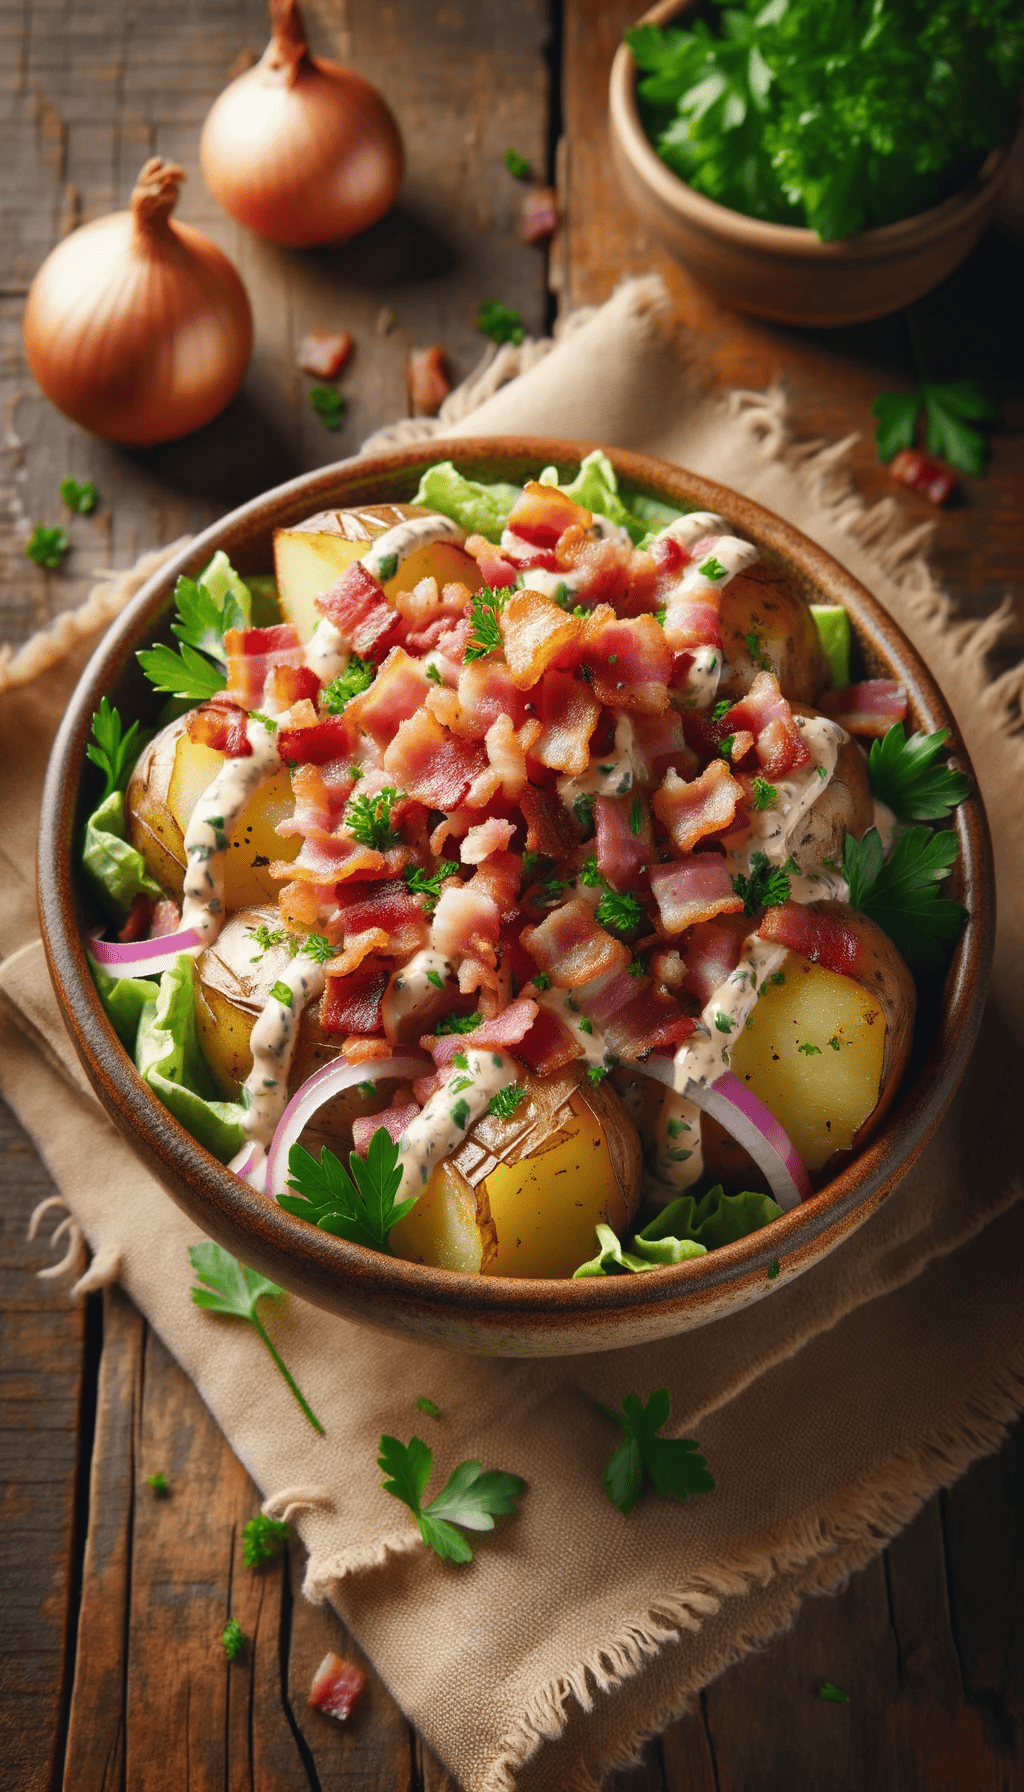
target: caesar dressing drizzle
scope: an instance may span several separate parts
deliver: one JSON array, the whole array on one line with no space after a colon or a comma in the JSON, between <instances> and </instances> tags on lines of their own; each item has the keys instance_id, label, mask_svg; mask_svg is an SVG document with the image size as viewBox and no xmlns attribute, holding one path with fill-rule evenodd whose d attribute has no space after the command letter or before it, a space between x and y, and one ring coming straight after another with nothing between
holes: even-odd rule
<instances>
[{"instance_id":1,"label":"caesar dressing drizzle","mask_svg":"<svg viewBox=\"0 0 1024 1792\"><path fill-rule=\"evenodd\" d=\"M451 958L433 948L423 948L392 974L383 999L383 1015L388 1036L397 1038L403 1021L421 1011L426 1015L437 1011L433 1004L440 987L457 976L457 967Z\"/></svg>"},{"instance_id":2,"label":"caesar dressing drizzle","mask_svg":"<svg viewBox=\"0 0 1024 1792\"><path fill-rule=\"evenodd\" d=\"M302 1011L307 1004L322 995L325 984L324 966L297 957L283 972L274 988L286 987L290 998L287 1002L272 992L253 1026L250 1040L253 1068L243 1087L250 1101L243 1122L248 1137L264 1146L268 1145L284 1112L288 1097L288 1077Z\"/></svg>"},{"instance_id":3,"label":"caesar dressing drizzle","mask_svg":"<svg viewBox=\"0 0 1024 1792\"><path fill-rule=\"evenodd\" d=\"M460 1069L429 1098L419 1114L413 1118L399 1142L399 1162L404 1177L396 1200L423 1195L434 1167L453 1152L464 1140L469 1129L486 1112L491 1097L507 1085L518 1081L522 1073L512 1059L498 1050L476 1047L465 1045L466 1069Z\"/></svg>"},{"instance_id":4,"label":"caesar dressing drizzle","mask_svg":"<svg viewBox=\"0 0 1024 1792\"><path fill-rule=\"evenodd\" d=\"M275 733L259 721L248 720L245 733L253 752L247 757L227 759L194 808L183 840L186 854L182 927L198 929L203 946L212 943L221 931L225 918L223 905L226 852L238 822L259 785L272 775L280 762Z\"/></svg>"}]
</instances>

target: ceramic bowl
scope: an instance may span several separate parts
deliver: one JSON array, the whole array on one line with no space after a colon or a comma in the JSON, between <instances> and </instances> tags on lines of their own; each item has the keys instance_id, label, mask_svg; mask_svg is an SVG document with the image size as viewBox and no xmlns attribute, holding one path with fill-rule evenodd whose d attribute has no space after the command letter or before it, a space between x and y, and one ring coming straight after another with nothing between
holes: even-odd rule
<instances>
[{"instance_id":1,"label":"ceramic bowl","mask_svg":"<svg viewBox=\"0 0 1024 1792\"><path fill-rule=\"evenodd\" d=\"M83 898L76 858L84 820L82 782L91 717L104 693L119 705L123 717L152 722L159 704L137 667L134 650L168 634L176 576L196 574L217 548L224 548L242 574L270 569L272 531L327 507L411 499L425 465L449 457L473 479L521 481L552 462L569 478L593 444L533 438L434 441L369 459L348 461L303 476L237 509L182 550L144 587L102 641L79 683L54 746L45 789L39 852L40 917L50 973L72 1040L101 1101L129 1142L196 1225L244 1261L298 1294L340 1315L468 1352L510 1356L554 1356L614 1348L681 1332L745 1306L818 1262L868 1219L924 1148L961 1078L980 1023L993 934L993 876L985 818L977 795L955 811L961 850L954 890L971 912L941 992L924 1004L914 1056L899 1097L868 1149L818 1194L762 1231L689 1262L639 1275L577 1281L482 1278L442 1271L365 1251L291 1216L231 1174L188 1134L141 1081L104 1014L90 976L82 941ZM720 512L814 599L846 605L859 643L857 675L896 677L908 688L912 726L951 729L958 758L967 765L947 705L912 646L868 592L826 553L758 505L693 474L636 454L611 454L621 482L677 504Z\"/></svg>"},{"instance_id":2,"label":"ceramic bowl","mask_svg":"<svg viewBox=\"0 0 1024 1792\"><path fill-rule=\"evenodd\" d=\"M643 132L636 96L638 67L624 43L615 54L610 79L610 121L613 161L628 202L653 237L723 304L773 321L811 327L853 324L886 315L912 303L947 277L969 253L990 221L1015 153L1014 145L992 151L969 185L927 212L835 242L822 242L812 230L756 220L721 205L693 190L662 161ZM692 0L663 0L643 15L643 21L662 25L676 18ZM1015 142L1024 143L1024 119Z\"/></svg>"}]
</instances>

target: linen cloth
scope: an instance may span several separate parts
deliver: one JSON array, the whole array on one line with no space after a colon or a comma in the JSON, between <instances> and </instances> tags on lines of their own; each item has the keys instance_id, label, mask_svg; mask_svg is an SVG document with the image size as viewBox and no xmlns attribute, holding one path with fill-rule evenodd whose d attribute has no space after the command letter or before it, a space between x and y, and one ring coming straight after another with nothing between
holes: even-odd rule
<instances>
[{"instance_id":1,"label":"linen cloth","mask_svg":"<svg viewBox=\"0 0 1024 1792\"><path fill-rule=\"evenodd\" d=\"M48 746L96 634L160 560L160 554L98 587L86 608L1 663L0 910L0 1088L36 1143L72 1214L57 1230L80 1228L94 1255L78 1291L118 1277L192 1378L277 1515L291 1517L309 1550L307 1593L333 1601L407 1713L468 1792L591 1792L728 1663L787 1624L804 1595L836 1589L977 1455L994 1449L1024 1398L1024 1221L1013 1116L1024 1062L1024 926L1015 896L1024 859L1023 750L1011 727L1022 675L988 680L984 653L999 640L1000 620L958 625L889 503L866 513L842 481L842 448L793 447L778 394L711 396L701 386L696 346L679 335L659 282L631 282L551 345L504 351L449 401L437 425L410 422L382 435L394 441L435 433L573 435L659 454L756 497L831 550L874 590L922 651L956 713L993 821L1001 906L995 976L979 1048L952 1111L918 1164L870 1222L818 1267L789 1282L784 1264L769 1296L741 1313L660 1344L572 1359L522 1362L466 1358L339 1321L291 1297L262 1309L277 1344L327 1432L313 1435L251 1330L193 1307L186 1247L201 1236L124 1145L93 1097L62 1027L36 936L33 839ZM380 1489L378 1436L419 1433L434 1449L436 1487L468 1455L527 1478L518 1514L478 1541L470 1568L441 1563L422 1547L410 1515ZM683 1506L647 1496L627 1519L605 1497L600 1475L620 1436L596 1406L665 1386L672 1395L671 1432L698 1436L718 1489ZM423 1393L443 1410L435 1422L414 1408Z\"/></svg>"}]
</instances>

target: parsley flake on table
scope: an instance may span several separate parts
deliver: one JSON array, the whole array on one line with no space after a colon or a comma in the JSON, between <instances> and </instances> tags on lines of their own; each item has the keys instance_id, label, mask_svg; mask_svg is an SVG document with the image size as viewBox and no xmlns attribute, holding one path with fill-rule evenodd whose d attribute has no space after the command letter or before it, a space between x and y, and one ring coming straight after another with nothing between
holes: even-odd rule
<instances>
[{"instance_id":1,"label":"parsley flake on table","mask_svg":"<svg viewBox=\"0 0 1024 1792\"><path fill-rule=\"evenodd\" d=\"M246 1568L255 1568L276 1557L284 1543L293 1536L292 1526L286 1522L275 1520L259 1512L242 1527L243 1563Z\"/></svg>"},{"instance_id":2,"label":"parsley flake on table","mask_svg":"<svg viewBox=\"0 0 1024 1792\"><path fill-rule=\"evenodd\" d=\"M141 747L137 722L132 723L127 730L123 729L118 710L110 705L105 695L92 719L92 740L86 745L86 756L104 773L105 785L101 802L105 801L114 792L124 788Z\"/></svg>"},{"instance_id":3,"label":"parsley flake on table","mask_svg":"<svg viewBox=\"0 0 1024 1792\"><path fill-rule=\"evenodd\" d=\"M942 730L926 735L916 732L907 739L902 722L890 727L883 739L872 742L868 768L872 795L890 808L900 821L921 821L943 819L970 794L970 782L965 775L938 761L950 731Z\"/></svg>"},{"instance_id":4,"label":"parsley flake on table","mask_svg":"<svg viewBox=\"0 0 1024 1792\"><path fill-rule=\"evenodd\" d=\"M208 1242L188 1247L189 1259L199 1284L191 1289L191 1298L197 1306L218 1314L241 1318L251 1323L267 1349L308 1421L323 1436L323 1427L312 1411L268 1335L256 1310L257 1303L264 1295L279 1296L284 1291L267 1278L240 1263L220 1246Z\"/></svg>"},{"instance_id":5,"label":"parsley flake on table","mask_svg":"<svg viewBox=\"0 0 1024 1792\"><path fill-rule=\"evenodd\" d=\"M236 1619L230 1618L221 1634L221 1640L225 1655L229 1661L233 1661L241 1655L248 1640L239 1623Z\"/></svg>"},{"instance_id":6,"label":"parsley flake on table","mask_svg":"<svg viewBox=\"0 0 1024 1792\"><path fill-rule=\"evenodd\" d=\"M319 415L325 427L332 432L341 429L346 407L345 396L337 388L327 385L316 385L309 388L308 397L311 408Z\"/></svg>"},{"instance_id":7,"label":"parsley flake on table","mask_svg":"<svg viewBox=\"0 0 1024 1792\"><path fill-rule=\"evenodd\" d=\"M644 1404L637 1394L626 1394L620 1412L601 1405L601 1410L621 1428L625 1439L606 1465L601 1479L608 1496L625 1515L631 1513L648 1483L661 1497L684 1501L693 1495L715 1491L715 1482L695 1440L658 1437L670 1415L670 1397L666 1388L653 1392Z\"/></svg>"},{"instance_id":8,"label":"parsley flake on table","mask_svg":"<svg viewBox=\"0 0 1024 1792\"><path fill-rule=\"evenodd\" d=\"M527 1485L520 1476L497 1470L482 1472L479 1460L468 1460L456 1466L442 1491L425 1506L422 1502L433 1468L433 1453L416 1435L406 1444L387 1434L380 1437L378 1464L385 1477L382 1483L384 1490L407 1505L415 1517L424 1543L442 1559L464 1564L473 1560L472 1548L456 1527L481 1532L494 1530L495 1516L515 1514L515 1502Z\"/></svg>"},{"instance_id":9,"label":"parsley flake on table","mask_svg":"<svg viewBox=\"0 0 1024 1792\"><path fill-rule=\"evenodd\" d=\"M749 877L740 872L731 879L734 892L743 899L745 915L752 916L761 908L781 905L790 898L790 883L787 871L791 867L795 872L796 868L789 860L784 868L772 867L765 853L756 851L751 856Z\"/></svg>"},{"instance_id":10,"label":"parsley flake on table","mask_svg":"<svg viewBox=\"0 0 1024 1792\"><path fill-rule=\"evenodd\" d=\"M477 327L480 332L499 345L510 343L518 347L524 342L526 333L520 313L516 308L503 305L495 301L486 300L479 303L477 315Z\"/></svg>"},{"instance_id":11,"label":"parsley flake on table","mask_svg":"<svg viewBox=\"0 0 1024 1792\"><path fill-rule=\"evenodd\" d=\"M389 1232L412 1208L416 1197L395 1201L402 1182L398 1143L392 1140L385 1127L378 1127L371 1138L365 1159L351 1151L348 1171L329 1149L324 1145L319 1161L299 1144L291 1146L288 1161L288 1187L295 1193L278 1197L280 1207L331 1234L390 1255Z\"/></svg>"},{"instance_id":12,"label":"parsley flake on table","mask_svg":"<svg viewBox=\"0 0 1024 1792\"><path fill-rule=\"evenodd\" d=\"M934 833L925 826L911 825L897 838L888 862L877 829L870 828L859 843L849 834L844 841L843 874L849 887L851 905L868 915L890 937L913 973L941 970L946 949L956 939L967 913L959 902L940 898L937 887L948 875L958 853L958 838L951 829Z\"/></svg>"},{"instance_id":13,"label":"parsley flake on table","mask_svg":"<svg viewBox=\"0 0 1024 1792\"><path fill-rule=\"evenodd\" d=\"M388 787L373 796L358 792L350 798L345 811L344 822L355 839L361 844L382 852L400 844L400 835L391 825L391 811L394 804L403 799L403 794L393 787Z\"/></svg>"},{"instance_id":14,"label":"parsley flake on table","mask_svg":"<svg viewBox=\"0 0 1024 1792\"><path fill-rule=\"evenodd\" d=\"M503 638L499 620L500 612L508 598L514 594L512 588L500 588L496 591L484 585L471 597L470 606L471 633L464 654L464 661L468 663L481 659L492 651L503 647Z\"/></svg>"},{"instance_id":15,"label":"parsley flake on table","mask_svg":"<svg viewBox=\"0 0 1024 1792\"><path fill-rule=\"evenodd\" d=\"M146 1483L157 1497L162 1498L167 1497L170 1492L170 1488L166 1473L159 1471L146 1477Z\"/></svg>"},{"instance_id":16,"label":"parsley flake on table","mask_svg":"<svg viewBox=\"0 0 1024 1792\"><path fill-rule=\"evenodd\" d=\"M343 672L337 675L321 692L319 702L321 709L332 716L341 713L351 699L368 689L376 677L376 667L370 662L352 654Z\"/></svg>"},{"instance_id":17,"label":"parsley flake on table","mask_svg":"<svg viewBox=\"0 0 1024 1792\"><path fill-rule=\"evenodd\" d=\"M92 481L77 482L73 477L66 477L60 484L60 495L63 501L74 514L89 515L96 509L98 501L98 490Z\"/></svg>"},{"instance_id":18,"label":"parsley flake on table","mask_svg":"<svg viewBox=\"0 0 1024 1792\"><path fill-rule=\"evenodd\" d=\"M530 180L534 172L530 160L515 148L511 146L505 150L504 165L507 171L514 177L521 180Z\"/></svg>"},{"instance_id":19,"label":"parsley flake on table","mask_svg":"<svg viewBox=\"0 0 1024 1792\"><path fill-rule=\"evenodd\" d=\"M940 455L958 470L977 476L983 475L987 442L973 423L998 420L1000 410L976 380L959 380L945 384L923 381L911 394L883 393L876 397L870 409L878 421L875 436L880 461L890 462L899 450L913 447L920 413L924 412L926 445L932 453Z\"/></svg>"},{"instance_id":20,"label":"parsley flake on table","mask_svg":"<svg viewBox=\"0 0 1024 1792\"><path fill-rule=\"evenodd\" d=\"M25 555L41 567L50 570L59 570L64 557L69 550L70 542L65 530L61 526L49 527L42 525L35 525L30 538L24 549Z\"/></svg>"},{"instance_id":21,"label":"parsley flake on table","mask_svg":"<svg viewBox=\"0 0 1024 1792\"><path fill-rule=\"evenodd\" d=\"M845 1691L829 1680L823 1680L818 1687L818 1696L821 1701L841 1704L849 1704L849 1696Z\"/></svg>"},{"instance_id":22,"label":"parsley flake on table","mask_svg":"<svg viewBox=\"0 0 1024 1792\"><path fill-rule=\"evenodd\" d=\"M424 896L424 913L432 913L441 893L440 886L445 880L459 874L459 863L454 861L446 861L441 863L432 874L417 866L405 867L404 878L411 894ZM439 979L436 972L428 972L428 980L443 988L443 980Z\"/></svg>"}]
</instances>

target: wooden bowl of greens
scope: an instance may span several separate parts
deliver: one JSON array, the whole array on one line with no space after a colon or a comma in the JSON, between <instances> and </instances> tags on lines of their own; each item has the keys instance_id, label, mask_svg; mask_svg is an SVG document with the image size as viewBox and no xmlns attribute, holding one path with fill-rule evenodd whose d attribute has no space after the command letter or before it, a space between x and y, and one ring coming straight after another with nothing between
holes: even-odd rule
<instances>
[{"instance_id":1,"label":"wooden bowl of greens","mask_svg":"<svg viewBox=\"0 0 1024 1792\"><path fill-rule=\"evenodd\" d=\"M864 9L838 10L805 0L766 10L753 0L721 17L719 7L662 0L629 31L613 62L609 92L614 161L626 198L655 238L723 303L774 321L813 327L859 323L905 307L937 285L969 254L991 218L1022 130L1017 97L1024 82L1024 39L1009 7L992 7L982 20L966 0L909 0L873 25Z\"/></svg>"}]
</instances>

